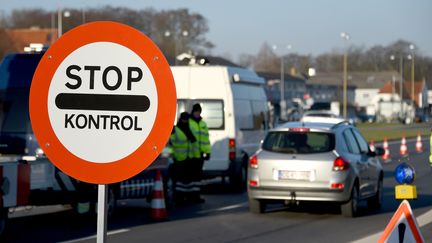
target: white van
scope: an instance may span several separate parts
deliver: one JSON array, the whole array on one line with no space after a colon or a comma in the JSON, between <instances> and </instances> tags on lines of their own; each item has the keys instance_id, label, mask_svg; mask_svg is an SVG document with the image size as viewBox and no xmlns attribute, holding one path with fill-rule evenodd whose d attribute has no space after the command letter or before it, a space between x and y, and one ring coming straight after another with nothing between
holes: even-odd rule
<instances>
[{"instance_id":1,"label":"white van","mask_svg":"<svg viewBox=\"0 0 432 243\"><path fill-rule=\"evenodd\" d=\"M205 178L211 178L219 176L229 177L231 183L243 189L246 184L246 178L248 158L256 152L267 128L269 115L264 87L265 81L254 72L243 68L223 66L173 66L172 70L177 90L177 116L184 111L191 112L192 105L199 102L202 107L202 117L208 125L211 145L211 159L205 162L203 169Z\"/></svg>"}]
</instances>

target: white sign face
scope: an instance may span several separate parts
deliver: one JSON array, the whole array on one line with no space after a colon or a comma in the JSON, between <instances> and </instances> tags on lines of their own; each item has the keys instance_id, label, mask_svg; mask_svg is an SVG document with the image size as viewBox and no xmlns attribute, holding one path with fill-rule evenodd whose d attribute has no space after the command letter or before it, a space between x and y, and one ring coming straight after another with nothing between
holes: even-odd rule
<instances>
[{"instance_id":1,"label":"white sign face","mask_svg":"<svg viewBox=\"0 0 432 243\"><path fill-rule=\"evenodd\" d=\"M124 158L131 154L141 146L151 131L156 118L158 107L158 97L154 78L147 65L135 52L124 46L111 42L96 42L80 47L67 56L56 70L51 82L48 93L48 113L50 122L54 132L65 148L74 155L84 160L96 163L107 163L116 161Z\"/></svg>"}]
</instances>

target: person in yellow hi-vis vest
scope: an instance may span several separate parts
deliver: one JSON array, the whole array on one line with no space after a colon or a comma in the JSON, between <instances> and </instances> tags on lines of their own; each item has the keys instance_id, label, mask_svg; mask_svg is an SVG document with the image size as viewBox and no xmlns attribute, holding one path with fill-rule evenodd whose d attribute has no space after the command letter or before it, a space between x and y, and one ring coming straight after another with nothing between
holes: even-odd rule
<instances>
[{"instance_id":1,"label":"person in yellow hi-vis vest","mask_svg":"<svg viewBox=\"0 0 432 243\"><path fill-rule=\"evenodd\" d=\"M190 128L197 140L199 148L199 153L197 157L192 160L193 170L194 175L193 182L201 189L196 192L194 199L195 203L196 202L202 203L206 201L200 196L202 183L203 169L204 160L210 160L211 148L208 128L206 122L202 119L201 115L202 109L199 103L193 104L193 106L189 121Z\"/></svg>"},{"instance_id":2,"label":"person in yellow hi-vis vest","mask_svg":"<svg viewBox=\"0 0 432 243\"><path fill-rule=\"evenodd\" d=\"M189 114L186 112L182 112L180 117L170 136L169 144L171 145L174 163L170 166L170 172L174 185L174 199L176 203L182 203L186 200L191 200L199 189L193 182L194 178L192 159L199 157L199 149L197 140L190 129L189 124Z\"/></svg>"}]
</instances>

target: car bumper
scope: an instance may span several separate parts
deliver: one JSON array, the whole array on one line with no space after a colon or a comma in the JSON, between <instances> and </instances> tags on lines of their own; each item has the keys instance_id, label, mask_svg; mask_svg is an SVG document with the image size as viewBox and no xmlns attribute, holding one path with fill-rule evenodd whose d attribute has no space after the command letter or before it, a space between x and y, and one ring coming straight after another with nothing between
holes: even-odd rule
<instances>
[{"instance_id":1,"label":"car bumper","mask_svg":"<svg viewBox=\"0 0 432 243\"><path fill-rule=\"evenodd\" d=\"M327 189L297 188L288 188L256 187L248 186L248 195L250 199L254 199L275 200L285 200L308 201L317 201L340 202L345 202L349 200L351 193L350 187L346 187L343 189Z\"/></svg>"}]
</instances>

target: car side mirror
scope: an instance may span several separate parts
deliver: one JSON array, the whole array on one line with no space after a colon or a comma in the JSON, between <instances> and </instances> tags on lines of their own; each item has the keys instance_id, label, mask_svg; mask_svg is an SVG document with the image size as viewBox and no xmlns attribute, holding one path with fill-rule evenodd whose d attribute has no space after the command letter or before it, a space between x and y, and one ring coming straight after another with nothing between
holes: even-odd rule
<instances>
[{"instance_id":1,"label":"car side mirror","mask_svg":"<svg viewBox=\"0 0 432 243\"><path fill-rule=\"evenodd\" d=\"M375 150L375 156L381 156L385 154L385 150L381 147L376 147Z\"/></svg>"}]
</instances>

